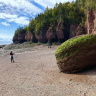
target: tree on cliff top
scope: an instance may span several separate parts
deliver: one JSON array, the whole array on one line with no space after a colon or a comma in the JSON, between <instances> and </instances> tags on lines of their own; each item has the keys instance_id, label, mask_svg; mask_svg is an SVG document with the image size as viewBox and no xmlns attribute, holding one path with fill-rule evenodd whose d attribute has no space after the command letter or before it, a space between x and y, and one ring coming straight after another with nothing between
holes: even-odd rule
<instances>
[{"instance_id":1,"label":"tree on cliff top","mask_svg":"<svg viewBox=\"0 0 96 96\"><path fill-rule=\"evenodd\" d=\"M83 21L85 20L84 17L85 19L84 9L83 9L80 7L78 7L78 3L74 2L71 3L69 2L65 3L61 3L57 4L57 2L53 9L50 9L47 7L44 13L39 14L34 18L36 19L31 19L29 25L25 28L20 27L16 30L14 35L16 35L20 34L24 32L24 34L28 32L29 31L30 31L35 34L39 35L40 32L44 32L46 33L49 27L50 26L51 26L54 32L56 38L56 26L57 26L59 22L63 22L63 26L62 26L64 30L65 33L68 34L69 34L70 29L70 25L73 24L77 24L77 25L81 23L82 23L82 19Z\"/></svg>"},{"instance_id":2,"label":"tree on cliff top","mask_svg":"<svg viewBox=\"0 0 96 96\"><path fill-rule=\"evenodd\" d=\"M76 0L77 3L81 3L82 7L83 7L87 10L94 9L92 10L96 10L96 0Z\"/></svg>"},{"instance_id":3,"label":"tree on cliff top","mask_svg":"<svg viewBox=\"0 0 96 96\"><path fill-rule=\"evenodd\" d=\"M25 34L26 32L26 26L25 28L21 27L20 27L15 31L15 35Z\"/></svg>"}]
</instances>

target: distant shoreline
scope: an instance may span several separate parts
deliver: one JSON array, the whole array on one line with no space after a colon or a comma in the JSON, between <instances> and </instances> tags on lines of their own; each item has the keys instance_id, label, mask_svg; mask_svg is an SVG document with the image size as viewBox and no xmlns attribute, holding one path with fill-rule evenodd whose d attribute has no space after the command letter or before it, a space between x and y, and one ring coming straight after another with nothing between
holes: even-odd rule
<instances>
[{"instance_id":1,"label":"distant shoreline","mask_svg":"<svg viewBox=\"0 0 96 96\"><path fill-rule=\"evenodd\" d=\"M12 41L0 41L0 45L7 45L12 43Z\"/></svg>"}]
</instances>

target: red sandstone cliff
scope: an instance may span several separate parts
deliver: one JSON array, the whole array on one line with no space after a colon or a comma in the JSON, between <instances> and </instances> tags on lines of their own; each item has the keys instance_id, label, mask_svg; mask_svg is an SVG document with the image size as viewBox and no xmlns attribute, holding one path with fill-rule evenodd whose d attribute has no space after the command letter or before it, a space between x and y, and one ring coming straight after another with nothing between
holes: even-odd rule
<instances>
[{"instance_id":1,"label":"red sandstone cliff","mask_svg":"<svg viewBox=\"0 0 96 96\"><path fill-rule=\"evenodd\" d=\"M90 10L89 9L87 16L87 18L85 24L85 32L83 31L81 26L79 24L79 26L75 24L73 25L72 23L70 26L70 31L69 38L71 38L79 35L86 34L96 34L96 11ZM22 34L14 35L13 40L14 43L19 42L21 43L27 41L32 41L33 43L33 38L34 36L37 38L34 38L39 40L37 41L44 42L46 43L48 38L48 40L54 38L53 32L51 27L50 26L48 30L48 26L47 28L43 29L38 33L40 34L35 34L33 37L33 34L30 32L29 31L25 37L25 34ZM64 33L62 27L62 23L58 23L57 28L57 34L58 40L63 39L67 36L64 37Z\"/></svg>"},{"instance_id":2,"label":"red sandstone cliff","mask_svg":"<svg viewBox=\"0 0 96 96\"><path fill-rule=\"evenodd\" d=\"M25 34L19 34L18 37L18 41L21 43L25 42Z\"/></svg>"},{"instance_id":3,"label":"red sandstone cliff","mask_svg":"<svg viewBox=\"0 0 96 96\"><path fill-rule=\"evenodd\" d=\"M31 32L30 31L28 32L27 33L25 37L26 41L32 41L33 40L33 36Z\"/></svg>"},{"instance_id":4,"label":"red sandstone cliff","mask_svg":"<svg viewBox=\"0 0 96 96\"><path fill-rule=\"evenodd\" d=\"M57 33L56 31L57 35L59 41L60 40L64 39L64 35L63 28L62 29L63 24L62 23L58 23L57 28Z\"/></svg>"},{"instance_id":5,"label":"red sandstone cliff","mask_svg":"<svg viewBox=\"0 0 96 96\"><path fill-rule=\"evenodd\" d=\"M36 34L35 32L35 36L38 41L43 43L47 42L46 34L47 30L43 29L38 33L40 34Z\"/></svg>"},{"instance_id":6,"label":"red sandstone cliff","mask_svg":"<svg viewBox=\"0 0 96 96\"><path fill-rule=\"evenodd\" d=\"M76 35L76 30L78 25L76 25L72 24L71 26L70 24L70 31L69 38L75 37Z\"/></svg>"},{"instance_id":7,"label":"red sandstone cliff","mask_svg":"<svg viewBox=\"0 0 96 96\"><path fill-rule=\"evenodd\" d=\"M13 42L16 43L18 42L18 35L14 35L13 38Z\"/></svg>"},{"instance_id":8,"label":"red sandstone cliff","mask_svg":"<svg viewBox=\"0 0 96 96\"><path fill-rule=\"evenodd\" d=\"M85 33L82 27L80 26L82 25L79 25L76 30L76 36L85 34Z\"/></svg>"},{"instance_id":9,"label":"red sandstone cliff","mask_svg":"<svg viewBox=\"0 0 96 96\"><path fill-rule=\"evenodd\" d=\"M48 40L52 40L54 38L54 34L52 28L53 27L49 27L48 32L47 30L46 36Z\"/></svg>"},{"instance_id":10,"label":"red sandstone cliff","mask_svg":"<svg viewBox=\"0 0 96 96\"><path fill-rule=\"evenodd\" d=\"M89 9L87 16L87 18L85 24L85 29L87 34L96 34L96 11L90 10Z\"/></svg>"}]
</instances>

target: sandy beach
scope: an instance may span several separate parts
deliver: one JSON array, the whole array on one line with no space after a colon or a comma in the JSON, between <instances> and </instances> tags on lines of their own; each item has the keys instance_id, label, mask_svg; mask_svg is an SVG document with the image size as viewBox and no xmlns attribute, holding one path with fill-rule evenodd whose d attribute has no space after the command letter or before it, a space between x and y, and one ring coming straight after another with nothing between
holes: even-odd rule
<instances>
[{"instance_id":1,"label":"sandy beach","mask_svg":"<svg viewBox=\"0 0 96 96\"><path fill-rule=\"evenodd\" d=\"M57 45L51 47L53 48L48 48L47 46L39 45L41 46L36 46L33 48L18 50L16 49L12 51L15 53L14 57L15 63L11 63L9 53L11 51L0 49L0 96L96 96L96 68L94 69L89 70L77 73L78 74L70 74L60 73L58 67L56 63L55 52L58 47ZM31 49L30 50L30 51L27 50Z\"/></svg>"}]
</instances>

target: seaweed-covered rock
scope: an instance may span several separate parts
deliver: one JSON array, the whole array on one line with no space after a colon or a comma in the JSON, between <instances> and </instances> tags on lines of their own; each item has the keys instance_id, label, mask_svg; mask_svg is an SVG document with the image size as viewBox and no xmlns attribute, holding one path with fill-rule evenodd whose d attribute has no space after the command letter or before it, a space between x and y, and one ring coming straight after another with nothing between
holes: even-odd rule
<instances>
[{"instance_id":1,"label":"seaweed-covered rock","mask_svg":"<svg viewBox=\"0 0 96 96\"><path fill-rule=\"evenodd\" d=\"M63 43L56 51L55 54L57 62L57 64L61 72L70 73L78 72L79 71L86 68L91 67L95 65L96 65L96 35L92 35L93 34L89 35L85 35L72 38Z\"/></svg>"}]
</instances>

